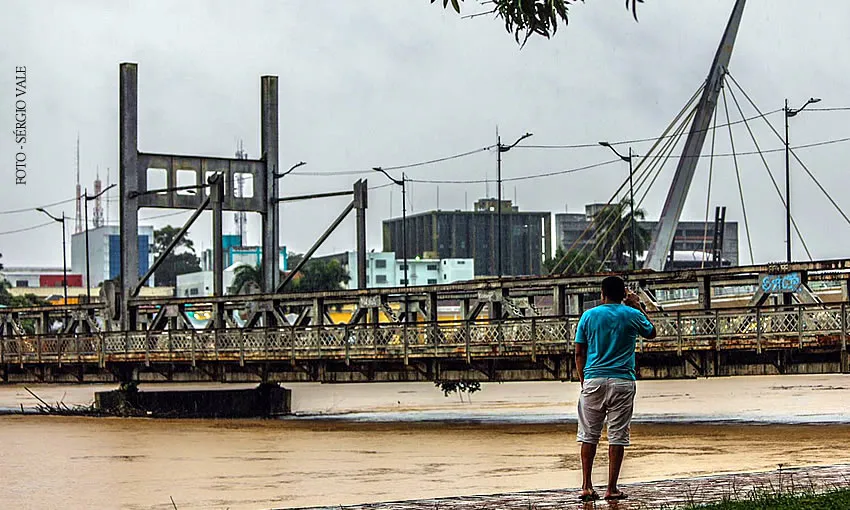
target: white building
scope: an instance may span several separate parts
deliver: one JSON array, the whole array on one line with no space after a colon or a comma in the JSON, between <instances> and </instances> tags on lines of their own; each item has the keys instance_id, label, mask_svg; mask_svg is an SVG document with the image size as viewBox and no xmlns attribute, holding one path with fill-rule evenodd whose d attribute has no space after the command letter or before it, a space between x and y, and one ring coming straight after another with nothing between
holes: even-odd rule
<instances>
[{"instance_id":1,"label":"white building","mask_svg":"<svg viewBox=\"0 0 850 510\"><path fill-rule=\"evenodd\" d=\"M416 258L408 260L408 274L410 286L418 286L446 284L474 279L474 259L428 259ZM404 259L397 259L395 252L371 252L367 254L366 281L367 288L396 287L404 286ZM357 252L352 251L339 254L314 258L323 261L337 260L349 274L350 278L346 288L358 288L357 263Z\"/></svg>"},{"instance_id":2,"label":"white building","mask_svg":"<svg viewBox=\"0 0 850 510\"><path fill-rule=\"evenodd\" d=\"M213 271L201 271L197 272L177 275L175 293L176 297L190 297L209 296L213 295ZM237 263L223 270L223 284L225 293L233 281L236 268L245 264Z\"/></svg>"},{"instance_id":3,"label":"white building","mask_svg":"<svg viewBox=\"0 0 850 510\"><path fill-rule=\"evenodd\" d=\"M89 265L91 272L91 284L93 288L99 286L103 281L120 277L120 231L118 225L106 225L88 230L89 244ZM154 228L150 226L138 226L139 254L139 276L143 276L153 263ZM82 275L83 286L86 281L86 232L72 234L71 243L71 268L73 273ZM146 282L146 286L153 286L154 280L153 276Z\"/></svg>"}]
</instances>

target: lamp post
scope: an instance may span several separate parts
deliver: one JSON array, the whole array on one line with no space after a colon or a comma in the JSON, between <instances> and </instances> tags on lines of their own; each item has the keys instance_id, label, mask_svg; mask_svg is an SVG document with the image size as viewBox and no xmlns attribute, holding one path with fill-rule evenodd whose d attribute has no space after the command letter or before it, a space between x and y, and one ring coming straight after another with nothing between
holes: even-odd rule
<instances>
[{"instance_id":1,"label":"lamp post","mask_svg":"<svg viewBox=\"0 0 850 510\"><path fill-rule=\"evenodd\" d=\"M405 295L405 302L404 317L406 323L408 318L408 307L407 305L408 293L407 289L409 285L408 270L408 257L407 246L406 223L406 177L403 172L401 180L391 177L382 167L374 167L373 170L381 173L394 184L400 186L402 191L402 246L403 268Z\"/></svg>"},{"instance_id":2,"label":"lamp post","mask_svg":"<svg viewBox=\"0 0 850 510\"><path fill-rule=\"evenodd\" d=\"M507 145L502 145L500 136L497 134L497 237L497 267L498 277L501 278L503 274L502 257L502 239L503 235L502 228L502 190L501 167L501 154L509 151L525 139L533 136L532 133L526 133L517 139L513 144Z\"/></svg>"},{"instance_id":3,"label":"lamp post","mask_svg":"<svg viewBox=\"0 0 850 510\"><path fill-rule=\"evenodd\" d=\"M634 205L633 170L633 153L631 147L629 149L629 155L625 156L621 154L607 141L600 141L599 146L607 147L617 155L622 160L629 164L629 177L630 199L630 232L631 230L630 253L631 267L632 271L636 271L636 229Z\"/></svg>"},{"instance_id":4,"label":"lamp post","mask_svg":"<svg viewBox=\"0 0 850 510\"><path fill-rule=\"evenodd\" d=\"M790 185L790 156L789 133L789 119L795 116L804 110L808 106L822 100L819 98L810 98L800 109L790 109L786 98L784 110L785 114L785 157L786 161L785 184L786 220L786 260L789 264L792 260L791 220Z\"/></svg>"},{"instance_id":5,"label":"lamp post","mask_svg":"<svg viewBox=\"0 0 850 510\"><path fill-rule=\"evenodd\" d=\"M91 294L90 263L89 240L88 208L88 202L98 198L112 188L116 186L116 184L112 184L93 196L89 196L86 189L84 193L84 210L85 232L85 257L86 271L87 303L91 302Z\"/></svg>"},{"instance_id":6,"label":"lamp post","mask_svg":"<svg viewBox=\"0 0 850 510\"><path fill-rule=\"evenodd\" d=\"M274 178L279 179L289 174L297 168L306 165L306 162L302 161L299 162L293 165L287 170L285 172L279 173L274 173Z\"/></svg>"},{"instance_id":7,"label":"lamp post","mask_svg":"<svg viewBox=\"0 0 850 510\"><path fill-rule=\"evenodd\" d=\"M37 208L36 210L43 213L53 220L62 224L62 244L63 266L63 278L64 296L65 318L67 324L68 287L67 282L66 242L65 219L64 212L61 218L58 218L52 215L43 208Z\"/></svg>"}]
</instances>

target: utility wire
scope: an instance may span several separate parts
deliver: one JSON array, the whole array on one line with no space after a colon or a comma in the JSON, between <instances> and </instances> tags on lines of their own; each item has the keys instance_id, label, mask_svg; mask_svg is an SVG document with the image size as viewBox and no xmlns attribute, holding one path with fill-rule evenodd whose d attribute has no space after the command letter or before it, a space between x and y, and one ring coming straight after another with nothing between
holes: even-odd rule
<instances>
[{"instance_id":1,"label":"utility wire","mask_svg":"<svg viewBox=\"0 0 850 510\"><path fill-rule=\"evenodd\" d=\"M20 213L34 211L38 208L46 208L54 206L72 202L76 200L76 198L72 198L60 201L39 206L12 210L0 211L0 215Z\"/></svg>"},{"instance_id":2,"label":"utility wire","mask_svg":"<svg viewBox=\"0 0 850 510\"><path fill-rule=\"evenodd\" d=\"M761 160L777 193L784 208L787 208L787 204L770 168L766 160L762 154L761 156ZM814 260L803 237L797 225L796 221L792 215L791 221L810 261ZM734 90L730 86L729 92L742 118L744 117L743 111L735 94ZM752 130L749 125L749 121L744 123L750 136L757 150L761 153L760 148L756 138Z\"/></svg>"},{"instance_id":3,"label":"utility wire","mask_svg":"<svg viewBox=\"0 0 850 510\"><path fill-rule=\"evenodd\" d=\"M387 171L414 168L443 162L461 158L487 151L493 149L496 145L491 145L481 148L445 157L414 163L404 165L388 166L382 166L381 168ZM292 175L309 176L330 176L353 175L362 175L374 173L374 170L353 170L322 172L293 172Z\"/></svg>"},{"instance_id":4,"label":"utility wire","mask_svg":"<svg viewBox=\"0 0 850 510\"><path fill-rule=\"evenodd\" d=\"M565 170L548 172L544 173L502 179L502 182L511 182L522 181L552 176L568 174L601 167L622 161L618 158L594 164ZM439 180L417 179L407 179L408 182L438 184L477 184L490 182L490 179L460 180Z\"/></svg>"},{"instance_id":5,"label":"utility wire","mask_svg":"<svg viewBox=\"0 0 850 510\"><path fill-rule=\"evenodd\" d=\"M740 174L740 170L738 164L737 157L733 158L735 168L738 186L746 232L751 262L751 264L754 264L754 259L752 246L752 242L746 210L743 189ZM726 88L722 87L723 102L726 115L727 123L730 119L728 108L728 103L726 95ZM735 153L734 137L732 132L731 125L729 128L730 142L733 154Z\"/></svg>"},{"instance_id":6,"label":"utility wire","mask_svg":"<svg viewBox=\"0 0 850 510\"><path fill-rule=\"evenodd\" d=\"M525 145L517 146L517 148L528 149L570 149L595 148L599 146L598 143L588 143L557 145ZM627 140L612 142L608 142L615 146L649 142L658 140L658 138L642 138L640 139ZM744 120L739 120L726 124L726 123L707 128L706 132L715 130L730 125L736 125L744 122ZM745 120L752 120L775 114L784 111L780 108L761 115L754 116ZM669 138L674 135L668 135ZM695 133L700 131L694 130Z\"/></svg>"},{"instance_id":7,"label":"utility wire","mask_svg":"<svg viewBox=\"0 0 850 510\"><path fill-rule=\"evenodd\" d=\"M54 223L54 221L50 221L33 226L12 230L1 232L0 231L0 235L9 235L23 232L41 228L50 225Z\"/></svg>"}]
</instances>

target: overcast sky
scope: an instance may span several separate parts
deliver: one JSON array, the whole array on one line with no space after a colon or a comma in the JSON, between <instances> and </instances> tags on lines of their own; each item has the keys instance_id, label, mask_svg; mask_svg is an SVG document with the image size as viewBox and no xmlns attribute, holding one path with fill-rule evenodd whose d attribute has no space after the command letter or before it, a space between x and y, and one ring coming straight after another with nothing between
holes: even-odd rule
<instances>
[{"instance_id":1,"label":"overcast sky","mask_svg":"<svg viewBox=\"0 0 850 510\"><path fill-rule=\"evenodd\" d=\"M734 0L647 0L636 23L620 2L592 0L571 8L571 22L551 40L534 38L521 50L499 22L488 17L464 19L426 0L123 1L65 1L6 0L0 24L0 159L0 211L34 207L74 197L76 139L80 135L82 184L91 188L98 167L105 182L108 167L115 183L118 169L118 66L122 61L139 64L139 142L141 151L232 156L241 138L250 157L259 157L259 76L269 73L280 77L280 165L305 160L302 172L325 173L413 163L493 145L497 125L505 143L531 131L530 145L575 144L651 137L660 134L704 79ZM850 3L842 1L749 0L730 68L732 73L764 112L781 108L787 96L796 108L812 95L823 98L818 107L850 107L850 55L846 50ZM581 211L585 203L607 201L627 173L622 163L581 172L505 183L505 195L526 210ZM742 156L739 161L756 262L784 259L784 215L781 203L758 156ZM792 171L792 208L815 259L850 256L850 227L796 164ZM611 160L605 148L566 150L517 149L503 156L504 179L569 169ZM280 244L303 253L346 204L345 198L284 205ZM61 265L58 224L0 237L0 252L6 265ZM850 142L800 150L798 154L843 208L850 211L846 181ZM442 209L463 209L485 194L486 184L441 184L411 183L408 212ZM492 151L408 171L407 177L420 180L496 180L496 154ZM810 112L792 118L792 146L850 137L850 112ZM711 206L728 205L727 221L740 221L740 262L750 262L732 157L715 159ZM27 67L27 186L15 186L14 83L16 65ZM367 246L380 250L381 220L402 210L398 188L387 187L370 192ZM292 175L282 180L282 195L350 189L356 175ZM699 166L682 219L702 220L705 214L708 159ZM642 205L650 218L657 218L676 165L669 163ZM0 215L0 233L44 224L44 216L33 211ZM354 221L351 217L319 253L354 249ZM762 149L775 149L783 145L762 123L752 123ZM207 216L189 232L198 245L210 247L210 223ZM169 211L144 210L141 223L180 225L188 213L147 222L143 219ZM743 124L734 127L736 150L751 151L754 147ZM774 152L766 157L784 187L784 155ZM718 131L716 153L730 152L728 130ZM248 242L259 243L259 221L251 218ZM50 208L52 213L74 216L74 202ZM381 175L368 175L370 188L387 183ZM465 1L465 13L479 12L477 2ZM782 131L782 114L767 117ZM117 220L117 202L112 202L108 219ZM634 151L642 154L650 145L636 142ZM234 228L230 212L225 223L226 233ZM731 119L741 118L730 99ZM755 113L738 94L747 115ZM805 257L797 242L795 255Z\"/></svg>"}]
</instances>

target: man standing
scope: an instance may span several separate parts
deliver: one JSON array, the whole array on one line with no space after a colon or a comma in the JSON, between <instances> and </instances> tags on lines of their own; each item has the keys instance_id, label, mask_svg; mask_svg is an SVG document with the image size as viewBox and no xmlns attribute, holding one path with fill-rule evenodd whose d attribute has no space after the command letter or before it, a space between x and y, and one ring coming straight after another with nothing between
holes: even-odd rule
<instances>
[{"instance_id":1,"label":"man standing","mask_svg":"<svg viewBox=\"0 0 850 510\"><path fill-rule=\"evenodd\" d=\"M648 339L655 339L657 332L645 312L645 307L636 294L627 292L622 278L612 275L602 281L602 304L583 313L578 325L575 338L575 358L581 384L581 393L578 404L578 428L577 441L581 443L581 457L583 480L581 501L592 501L600 498L592 486L592 467L603 426L607 417L609 451L609 474L605 500L625 499L626 495L616 487L624 456L624 448L630 444L630 428L636 388L635 357L636 338L638 334Z\"/></svg>"}]
</instances>

